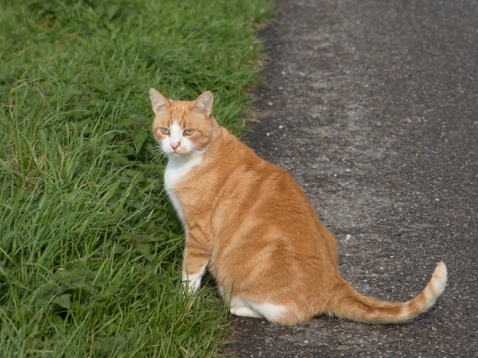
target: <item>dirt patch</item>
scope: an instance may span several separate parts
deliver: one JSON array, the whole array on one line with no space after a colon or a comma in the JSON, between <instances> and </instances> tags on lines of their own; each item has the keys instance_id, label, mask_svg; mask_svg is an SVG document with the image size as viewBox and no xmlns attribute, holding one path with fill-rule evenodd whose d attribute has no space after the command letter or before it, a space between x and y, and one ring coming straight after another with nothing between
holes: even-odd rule
<instances>
[{"instance_id":1,"label":"dirt patch","mask_svg":"<svg viewBox=\"0 0 478 358\"><path fill-rule=\"evenodd\" d=\"M277 22L260 33L267 43L269 60L263 75L268 86L259 87L254 112L260 122L252 125L253 132L246 136L246 141L264 158L287 169L303 187L320 217L337 237L342 273L360 292L388 300L406 301L423 290L438 260L444 260L449 269L449 286L434 308L411 323L399 325L368 325L320 316L303 326L285 327L271 324L263 320L231 317L237 342L226 349L237 357L400 357L404 356L425 357L472 356L477 354L478 314L476 302L478 295L478 281L475 261L478 256L477 232L478 132L478 96L476 55L478 48L475 30L478 26L478 8L470 1L443 4L431 1L381 2L366 0L360 2L322 0L318 1L278 1Z\"/></svg>"}]
</instances>

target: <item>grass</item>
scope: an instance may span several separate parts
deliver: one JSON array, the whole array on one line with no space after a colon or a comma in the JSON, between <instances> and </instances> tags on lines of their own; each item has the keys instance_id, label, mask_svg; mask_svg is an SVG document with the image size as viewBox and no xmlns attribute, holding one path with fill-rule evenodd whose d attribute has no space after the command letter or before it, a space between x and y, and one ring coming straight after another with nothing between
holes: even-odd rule
<instances>
[{"instance_id":1,"label":"grass","mask_svg":"<svg viewBox=\"0 0 478 358\"><path fill-rule=\"evenodd\" d=\"M181 227L163 191L162 178L165 163L152 154L155 144L150 133L152 114L147 90L152 86L171 98L193 99L207 89L215 94L215 117L237 135L243 128L245 111L250 97L247 92L256 81L261 44L254 36L254 24L265 21L271 9L271 0L209 1L139 0L123 1L1 0L0 6L0 357L200 357L215 356L225 341L227 333L226 308L210 284L193 297L181 296L180 272L183 238Z\"/></svg>"}]
</instances>

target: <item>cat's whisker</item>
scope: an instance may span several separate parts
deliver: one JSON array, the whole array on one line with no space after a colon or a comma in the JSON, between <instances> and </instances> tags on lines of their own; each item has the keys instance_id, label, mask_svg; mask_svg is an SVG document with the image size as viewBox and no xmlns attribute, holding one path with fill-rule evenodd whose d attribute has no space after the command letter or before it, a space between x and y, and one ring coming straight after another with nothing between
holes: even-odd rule
<instances>
[{"instance_id":1,"label":"cat's whisker","mask_svg":"<svg viewBox=\"0 0 478 358\"><path fill-rule=\"evenodd\" d=\"M153 155L153 160L162 160L166 158L167 157L167 153L165 152L161 146L155 146L151 151Z\"/></svg>"}]
</instances>

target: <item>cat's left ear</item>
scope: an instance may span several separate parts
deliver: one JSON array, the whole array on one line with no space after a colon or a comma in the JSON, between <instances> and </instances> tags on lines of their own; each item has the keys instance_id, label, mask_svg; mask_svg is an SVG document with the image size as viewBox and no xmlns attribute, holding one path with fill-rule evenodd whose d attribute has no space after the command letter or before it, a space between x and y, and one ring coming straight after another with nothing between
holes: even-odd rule
<instances>
[{"instance_id":1,"label":"cat's left ear","mask_svg":"<svg viewBox=\"0 0 478 358\"><path fill-rule=\"evenodd\" d=\"M198 113L202 114L207 118L209 118L212 114L213 100L213 96L212 92L208 91L206 91L197 98L194 104L195 109Z\"/></svg>"}]
</instances>

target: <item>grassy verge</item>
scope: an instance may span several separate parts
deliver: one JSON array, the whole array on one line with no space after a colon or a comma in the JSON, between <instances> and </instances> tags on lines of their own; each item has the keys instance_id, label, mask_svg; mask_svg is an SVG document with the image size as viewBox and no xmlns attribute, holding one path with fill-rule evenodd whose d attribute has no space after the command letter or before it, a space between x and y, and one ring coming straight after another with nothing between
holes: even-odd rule
<instances>
[{"instance_id":1,"label":"grassy verge","mask_svg":"<svg viewBox=\"0 0 478 358\"><path fill-rule=\"evenodd\" d=\"M172 98L192 99L205 90L213 90L216 100L215 117L239 135L248 99L247 92L257 75L257 61L261 45L254 36L254 24L265 20L271 8L271 0L206 1L142 0L123 1L3 0L0 7L0 357L125 357L180 356L203 357L216 355L227 332L226 309L211 287L206 287L194 298L180 296L180 263L183 244L181 228L163 192L162 183L163 162L151 154L154 144L150 133L151 113L147 89L154 87Z\"/></svg>"}]
</instances>

